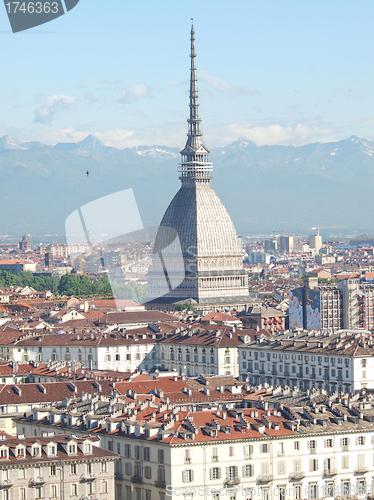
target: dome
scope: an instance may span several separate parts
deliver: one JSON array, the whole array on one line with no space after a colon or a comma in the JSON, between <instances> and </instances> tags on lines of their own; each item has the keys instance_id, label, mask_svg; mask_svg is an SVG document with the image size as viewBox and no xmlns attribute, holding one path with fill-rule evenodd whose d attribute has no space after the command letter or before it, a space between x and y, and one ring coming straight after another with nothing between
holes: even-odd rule
<instances>
[{"instance_id":1,"label":"dome","mask_svg":"<svg viewBox=\"0 0 374 500\"><path fill-rule=\"evenodd\" d=\"M185 185L181 187L171 202L165 213L160 225L162 227L174 229L178 234L184 257L193 256L199 258L229 258L242 256L239 240L233 223L223 203L208 183L197 183L193 185ZM167 246L162 237L156 237L155 252L160 251Z\"/></svg>"}]
</instances>

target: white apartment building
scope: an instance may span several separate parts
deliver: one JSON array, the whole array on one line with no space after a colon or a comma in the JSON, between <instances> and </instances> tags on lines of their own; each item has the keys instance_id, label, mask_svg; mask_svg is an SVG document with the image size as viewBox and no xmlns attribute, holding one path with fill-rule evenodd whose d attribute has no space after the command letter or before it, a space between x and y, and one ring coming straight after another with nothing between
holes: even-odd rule
<instances>
[{"instance_id":1,"label":"white apartment building","mask_svg":"<svg viewBox=\"0 0 374 500\"><path fill-rule=\"evenodd\" d=\"M93 432L101 437L101 446L119 453L121 458L116 470L116 500L146 500L170 498L187 500L203 498L257 499L266 500L273 498L281 500L322 499L366 499L371 490L374 479L373 453L374 431L374 403L366 398L339 399L336 395L320 404L311 401L305 406L278 405L270 410L264 401L256 407L247 409L215 407L202 411L191 411L186 407L174 407L164 404L158 407L153 403L135 402L121 415L116 415L99 422L94 418L87 416L84 425L73 427L70 432L82 433ZM41 415L39 420L20 418L16 425L32 436L34 431L58 429Z\"/></svg>"},{"instance_id":2,"label":"white apartment building","mask_svg":"<svg viewBox=\"0 0 374 500\"><path fill-rule=\"evenodd\" d=\"M274 386L278 385L296 387L305 390L313 388L324 389L329 392L351 392L363 389L374 389L374 348L370 332L346 331L342 330L332 335L326 335L310 332L287 332L276 337L264 338L257 342L253 342L239 347L240 371L240 379L254 385L267 383Z\"/></svg>"},{"instance_id":3,"label":"white apartment building","mask_svg":"<svg viewBox=\"0 0 374 500\"><path fill-rule=\"evenodd\" d=\"M60 499L69 500L84 499L101 500L114 498L114 463L117 457L116 453L97 447L98 438L86 436L80 438L64 435L56 436L51 433L45 437L8 437L1 434L0 447L0 493L2 500L55 500Z\"/></svg>"}]
</instances>

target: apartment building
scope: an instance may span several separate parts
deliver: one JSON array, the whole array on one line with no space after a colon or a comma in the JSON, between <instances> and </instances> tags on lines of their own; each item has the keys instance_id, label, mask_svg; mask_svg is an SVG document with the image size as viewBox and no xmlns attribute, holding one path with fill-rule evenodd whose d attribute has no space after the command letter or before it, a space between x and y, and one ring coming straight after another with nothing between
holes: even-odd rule
<instances>
[{"instance_id":1,"label":"apartment building","mask_svg":"<svg viewBox=\"0 0 374 500\"><path fill-rule=\"evenodd\" d=\"M277 385L295 387L305 390L313 388L324 389L329 392L340 391L351 392L363 389L374 389L374 345L370 332L341 330L334 334L323 335L318 332L288 332L268 338L262 338L257 341L239 347L240 380L245 380L250 384L254 385L266 383L275 386Z\"/></svg>"},{"instance_id":2,"label":"apartment building","mask_svg":"<svg viewBox=\"0 0 374 500\"><path fill-rule=\"evenodd\" d=\"M290 305L289 310L289 324L291 329L301 329L336 330L341 328L348 329L355 329L364 324L359 324L359 303L360 291L362 286L357 278L350 278L343 280L337 284L320 284L317 277L305 277L303 286L289 292Z\"/></svg>"},{"instance_id":3,"label":"apartment building","mask_svg":"<svg viewBox=\"0 0 374 500\"><path fill-rule=\"evenodd\" d=\"M10 500L14 499L25 500L60 499L69 500L84 499L101 500L114 498L114 463L119 455L97 446L98 438L89 436L74 437L65 435L55 435L51 432L46 436L27 437L21 436L8 438L2 434L0 442L0 489L2 500Z\"/></svg>"},{"instance_id":4,"label":"apartment building","mask_svg":"<svg viewBox=\"0 0 374 500\"><path fill-rule=\"evenodd\" d=\"M340 398L337 393L324 399L318 391L302 405L277 404L271 409L267 401L257 402L252 408L240 408L214 404L202 411L197 407L158 405L153 402L135 401L120 415L103 418L100 423L88 413L72 431L79 435L90 432L100 437L102 446L121 455L116 471L116 500L179 498L190 500L203 496L207 498L256 499L267 500L272 497L281 500L309 498L342 499L365 499L371 490L373 478L374 402L363 394L350 399L347 394ZM48 431L59 428L43 416L17 419L17 427L24 429L27 435L44 428ZM68 408L62 418L68 418Z\"/></svg>"}]
</instances>

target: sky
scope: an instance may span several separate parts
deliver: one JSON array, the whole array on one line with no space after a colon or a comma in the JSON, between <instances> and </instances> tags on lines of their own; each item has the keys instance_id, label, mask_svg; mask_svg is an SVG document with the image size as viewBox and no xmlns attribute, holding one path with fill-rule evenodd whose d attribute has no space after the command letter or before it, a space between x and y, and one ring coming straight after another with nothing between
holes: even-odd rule
<instances>
[{"instance_id":1,"label":"sky","mask_svg":"<svg viewBox=\"0 0 374 500\"><path fill-rule=\"evenodd\" d=\"M335 141L354 135L374 139L374 56L374 1L316 0L235 0L230 2L219 0L191 0L187 2L144 0L140 2L124 0L80 0L79 4L67 14L49 23L21 33L12 34L5 9L0 6L1 77L0 136L9 135L23 141L40 141L47 144L79 141L92 133L105 144L120 148L142 145L159 145L183 147L187 133L190 18L194 17L201 117L205 143L209 147L227 145L242 137L258 144L300 144Z\"/></svg>"}]
</instances>

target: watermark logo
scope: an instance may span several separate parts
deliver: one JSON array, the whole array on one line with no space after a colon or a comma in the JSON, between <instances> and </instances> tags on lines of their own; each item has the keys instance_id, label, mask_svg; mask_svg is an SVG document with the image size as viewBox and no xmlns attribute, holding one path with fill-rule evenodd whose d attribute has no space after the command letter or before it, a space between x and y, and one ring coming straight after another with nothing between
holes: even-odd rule
<instances>
[{"instance_id":1,"label":"watermark logo","mask_svg":"<svg viewBox=\"0 0 374 500\"><path fill-rule=\"evenodd\" d=\"M22 31L44 24L61 16L73 9L79 2L79 0L27 0L23 1L3 0L13 33Z\"/></svg>"},{"instance_id":2,"label":"watermark logo","mask_svg":"<svg viewBox=\"0 0 374 500\"><path fill-rule=\"evenodd\" d=\"M68 216L65 222L65 229L70 259L75 270L82 273L87 272L87 265L92 264L93 273L103 273L108 277L113 295L116 299L118 308L119 300L129 298L127 285L133 280L147 281L146 295L141 299L141 303L146 303L164 296L176 289L184 280L186 276L182 249L176 229L163 226L144 229L134 194L132 189L127 189L95 200L81 207ZM152 239L156 242L153 248Z\"/></svg>"}]
</instances>

